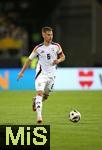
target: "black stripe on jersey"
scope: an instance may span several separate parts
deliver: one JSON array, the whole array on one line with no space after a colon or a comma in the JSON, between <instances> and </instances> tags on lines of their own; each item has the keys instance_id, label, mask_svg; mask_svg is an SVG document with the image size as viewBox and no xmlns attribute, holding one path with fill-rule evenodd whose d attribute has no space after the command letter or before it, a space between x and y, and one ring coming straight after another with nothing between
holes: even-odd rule
<instances>
[{"instance_id":1,"label":"black stripe on jersey","mask_svg":"<svg viewBox=\"0 0 102 150\"><path fill-rule=\"evenodd\" d=\"M59 43L51 42L52 45L54 45L58 46L59 50L60 48L60 44Z\"/></svg>"},{"instance_id":2,"label":"black stripe on jersey","mask_svg":"<svg viewBox=\"0 0 102 150\"><path fill-rule=\"evenodd\" d=\"M42 46L43 45L45 44L42 43L37 45L36 44L35 49L36 49Z\"/></svg>"},{"instance_id":3,"label":"black stripe on jersey","mask_svg":"<svg viewBox=\"0 0 102 150\"><path fill-rule=\"evenodd\" d=\"M37 49L45 44L43 43L39 44L35 47ZM39 54L36 55L39 57Z\"/></svg>"},{"instance_id":4,"label":"black stripe on jersey","mask_svg":"<svg viewBox=\"0 0 102 150\"><path fill-rule=\"evenodd\" d=\"M43 43L39 44L36 46L36 49L42 46L43 45L45 44Z\"/></svg>"},{"instance_id":5,"label":"black stripe on jersey","mask_svg":"<svg viewBox=\"0 0 102 150\"><path fill-rule=\"evenodd\" d=\"M37 74L36 73L35 79L35 81L41 72L42 70L41 67L41 66L40 64L40 69Z\"/></svg>"}]
</instances>

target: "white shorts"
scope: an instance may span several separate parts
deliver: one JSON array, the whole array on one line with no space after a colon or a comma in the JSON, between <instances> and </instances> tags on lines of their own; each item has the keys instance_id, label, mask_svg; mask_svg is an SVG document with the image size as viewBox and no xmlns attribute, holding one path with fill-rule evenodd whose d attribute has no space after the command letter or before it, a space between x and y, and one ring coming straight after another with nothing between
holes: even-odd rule
<instances>
[{"instance_id":1,"label":"white shorts","mask_svg":"<svg viewBox=\"0 0 102 150\"><path fill-rule=\"evenodd\" d=\"M46 74L44 74L41 72L35 80L35 87L38 92L39 90L44 92L48 93L53 91L54 82L55 78L55 76L50 76Z\"/></svg>"}]
</instances>

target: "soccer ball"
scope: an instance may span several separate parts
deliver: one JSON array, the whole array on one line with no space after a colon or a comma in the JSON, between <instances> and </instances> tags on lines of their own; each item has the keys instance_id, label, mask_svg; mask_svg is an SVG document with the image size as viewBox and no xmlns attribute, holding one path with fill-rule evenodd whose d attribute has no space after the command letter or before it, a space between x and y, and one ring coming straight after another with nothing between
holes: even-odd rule
<instances>
[{"instance_id":1,"label":"soccer ball","mask_svg":"<svg viewBox=\"0 0 102 150\"><path fill-rule=\"evenodd\" d=\"M79 111L75 110L71 110L73 111L70 111L69 116L69 120L73 122L79 122L80 118L81 120L81 115Z\"/></svg>"}]
</instances>

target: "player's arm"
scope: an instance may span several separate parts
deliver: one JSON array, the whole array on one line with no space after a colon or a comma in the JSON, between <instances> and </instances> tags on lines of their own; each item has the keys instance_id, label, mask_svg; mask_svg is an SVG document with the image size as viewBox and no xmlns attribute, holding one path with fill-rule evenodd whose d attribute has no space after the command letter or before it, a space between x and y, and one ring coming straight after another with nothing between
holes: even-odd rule
<instances>
[{"instance_id":1,"label":"player's arm","mask_svg":"<svg viewBox=\"0 0 102 150\"><path fill-rule=\"evenodd\" d=\"M64 55L63 50L58 56L60 57L56 60L58 60L58 63L63 62L65 59L65 53Z\"/></svg>"},{"instance_id":2,"label":"player's arm","mask_svg":"<svg viewBox=\"0 0 102 150\"><path fill-rule=\"evenodd\" d=\"M24 72L28 67L33 59L33 58L37 56L37 48L35 47L30 55L24 64L21 70L18 75L17 80L18 80L22 77L23 77Z\"/></svg>"},{"instance_id":3,"label":"player's arm","mask_svg":"<svg viewBox=\"0 0 102 150\"><path fill-rule=\"evenodd\" d=\"M53 64L58 64L64 61L65 59L65 54L64 54L60 45L57 46L59 46L58 53L58 59L54 60Z\"/></svg>"},{"instance_id":4,"label":"player's arm","mask_svg":"<svg viewBox=\"0 0 102 150\"><path fill-rule=\"evenodd\" d=\"M21 70L18 75L17 80L19 80L22 76L23 78L23 74L24 72L28 67L31 62L32 61L28 58L24 64Z\"/></svg>"}]
</instances>

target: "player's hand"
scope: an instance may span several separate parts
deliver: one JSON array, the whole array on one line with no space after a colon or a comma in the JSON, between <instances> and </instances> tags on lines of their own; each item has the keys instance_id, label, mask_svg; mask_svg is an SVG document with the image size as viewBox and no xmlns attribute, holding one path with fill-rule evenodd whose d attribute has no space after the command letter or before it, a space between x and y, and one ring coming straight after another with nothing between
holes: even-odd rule
<instances>
[{"instance_id":1,"label":"player's hand","mask_svg":"<svg viewBox=\"0 0 102 150\"><path fill-rule=\"evenodd\" d=\"M23 74L24 73L20 72L17 77L17 81L24 76L23 75Z\"/></svg>"},{"instance_id":2,"label":"player's hand","mask_svg":"<svg viewBox=\"0 0 102 150\"><path fill-rule=\"evenodd\" d=\"M53 61L53 65L58 64L59 64L59 63L58 59L57 59Z\"/></svg>"}]
</instances>

